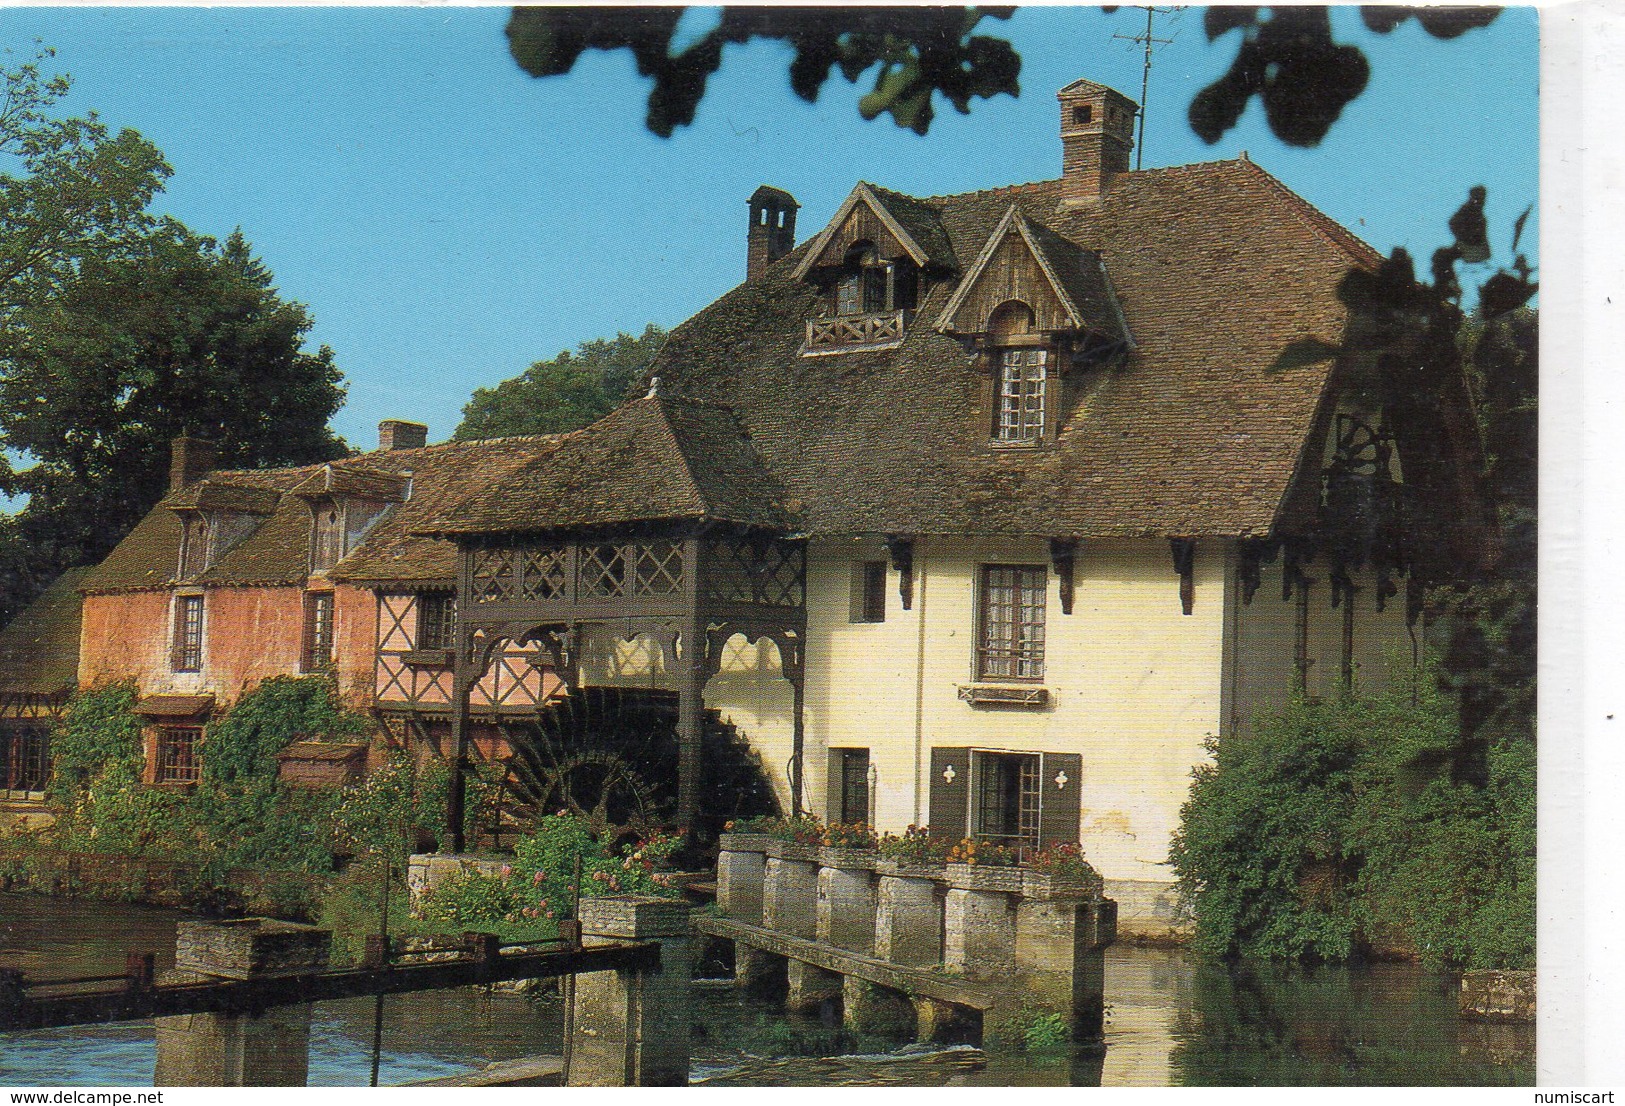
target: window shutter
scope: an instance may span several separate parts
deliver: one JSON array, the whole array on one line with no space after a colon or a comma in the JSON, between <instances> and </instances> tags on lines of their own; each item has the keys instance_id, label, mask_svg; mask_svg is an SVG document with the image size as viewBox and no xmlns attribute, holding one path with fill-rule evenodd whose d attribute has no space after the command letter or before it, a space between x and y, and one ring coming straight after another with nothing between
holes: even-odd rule
<instances>
[{"instance_id":1,"label":"window shutter","mask_svg":"<svg viewBox=\"0 0 1625 1106\"><path fill-rule=\"evenodd\" d=\"M170 664L172 671L184 671L185 653L185 636L186 602L184 597L176 597L173 602L173 616Z\"/></svg>"},{"instance_id":2,"label":"window shutter","mask_svg":"<svg viewBox=\"0 0 1625 1106\"><path fill-rule=\"evenodd\" d=\"M831 748L828 752L828 769L826 779L826 824L837 824L841 819L843 780L843 749Z\"/></svg>"},{"instance_id":3,"label":"window shutter","mask_svg":"<svg viewBox=\"0 0 1625 1106\"><path fill-rule=\"evenodd\" d=\"M971 778L971 750L967 747L934 747L931 751L931 771L929 811L929 825L933 836L956 841L966 836L968 831L968 813Z\"/></svg>"},{"instance_id":4,"label":"window shutter","mask_svg":"<svg viewBox=\"0 0 1625 1106\"><path fill-rule=\"evenodd\" d=\"M1082 757L1078 754L1063 754L1045 753L1042 758L1040 784L1040 847L1079 841L1080 828Z\"/></svg>"}]
</instances>

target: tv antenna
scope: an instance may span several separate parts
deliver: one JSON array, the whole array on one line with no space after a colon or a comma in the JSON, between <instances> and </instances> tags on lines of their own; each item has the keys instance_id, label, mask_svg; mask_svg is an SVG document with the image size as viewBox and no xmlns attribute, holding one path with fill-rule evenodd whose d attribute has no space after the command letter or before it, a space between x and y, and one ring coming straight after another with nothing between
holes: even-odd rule
<instances>
[{"instance_id":1,"label":"tv antenna","mask_svg":"<svg viewBox=\"0 0 1625 1106\"><path fill-rule=\"evenodd\" d=\"M1144 33L1131 36L1115 33L1112 38L1133 42L1144 46L1144 62L1139 117L1139 132L1136 144L1135 170L1142 168L1145 143L1145 121L1148 108L1148 87L1155 46L1171 44L1174 38L1157 38L1153 32L1153 21L1156 14L1170 15L1180 11L1179 7L1167 7L1145 6L1146 24Z\"/></svg>"}]
</instances>

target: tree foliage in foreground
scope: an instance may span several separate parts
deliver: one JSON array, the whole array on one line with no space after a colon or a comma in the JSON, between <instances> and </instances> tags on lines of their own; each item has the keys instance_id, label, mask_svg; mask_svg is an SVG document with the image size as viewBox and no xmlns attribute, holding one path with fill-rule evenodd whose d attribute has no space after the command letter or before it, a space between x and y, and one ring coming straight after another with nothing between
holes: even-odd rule
<instances>
[{"instance_id":1,"label":"tree foliage in foreground","mask_svg":"<svg viewBox=\"0 0 1625 1106\"><path fill-rule=\"evenodd\" d=\"M760 39L784 43L793 53L788 72L791 89L802 99L813 103L834 70L854 85L872 70L874 84L858 105L864 119L890 114L895 124L925 135L934 117L933 98L938 95L966 114L973 99L1019 94L1020 57L1005 39L976 33L983 19L1008 19L1012 8L966 7L829 7L727 6L711 30L678 50L676 40L684 7L514 7L507 30L511 55L524 71L538 78L568 73L585 50L630 50L640 74L653 79L645 125L654 133L668 138L676 126L691 124L710 77L721 68L725 46ZM1194 97L1188 114L1193 130L1210 145L1235 125L1253 97L1259 98L1273 134L1291 146L1317 146L1347 104L1364 91L1370 67L1358 47L1336 42L1326 7L1236 7L1209 8L1203 25L1210 42L1239 30L1235 57L1225 74ZM1433 37L1447 40L1494 21L1500 9L1484 7L1426 9L1365 5L1360 10L1366 28L1386 34L1413 17Z\"/></svg>"},{"instance_id":2,"label":"tree foliage in foreground","mask_svg":"<svg viewBox=\"0 0 1625 1106\"><path fill-rule=\"evenodd\" d=\"M271 275L239 232L222 243L145 210L170 172L157 149L131 130L113 137L95 117L55 119L51 108L69 90L66 77L42 78L37 62L0 72L0 154L11 155L0 178L0 448L0 493L26 499L18 515L0 515L0 625L68 567L97 562L166 491L170 440L183 432L216 441L222 467L304 463L342 457L346 447L326 426L345 398L331 351L305 352L304 341L312 323L304 306L281 299Z\"/></svg>"},{"instance_id":3,"label":"tree foliage in foreground","mask_svg":"<svg viewBox=\"0 0 1625 1106\"><path fill-rule=\"evenodd\" d=\"M476 440L510 436L560 433L584 427L611 411L625 399L666 338L666 331L650 323L638 337L622 332L612 339L601 338L581 343L574 353L566 350L550 361L537 362L520 375L491 388L477 389L463 411L463 419L452 436L457 440Z\"/></svg>"}]
</instances>

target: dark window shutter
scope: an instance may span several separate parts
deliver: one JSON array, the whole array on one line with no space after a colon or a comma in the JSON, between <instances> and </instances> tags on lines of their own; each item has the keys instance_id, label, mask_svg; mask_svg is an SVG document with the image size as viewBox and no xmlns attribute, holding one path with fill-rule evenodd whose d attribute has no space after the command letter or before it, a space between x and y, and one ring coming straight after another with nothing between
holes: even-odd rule
<instances>
[{"instance_id":1,"label":"dark window shutter","mask_svg":"<svg viewBox=\"0 0 1625 1106\"><path fill-rule=\"evenodd\" d=\"M1045 847L1060 843L1077 842L1080 836L1081 782L1082 768L1081 755L1044 753L1042 760L1040 782L1040 846Z\"/></svg>"},{"instance_id":2,"label":"dark window shutter","mask_svg":"<svg viewBox=\"0 0 1625 1106\"><path fill-rule=\"evenodd\" d=\"M956 841L966 836L971 777L971 750L967 747L934 747L931 751L931 769L929 813L929 825L933 836Z\"/></svg>"},{"instance_id":3,"label":"dark window shutter","mask_svg":"<svg viewBox=\"0 0 1625 1106\"><path fill-rule=\"evenodd\" d=\"M828 770L826 788L826 810L825 819L827 824L838 824L841 819L844 780L843 773L843 749L831 748L828 752Z\"/></svg>"}]
</instances>

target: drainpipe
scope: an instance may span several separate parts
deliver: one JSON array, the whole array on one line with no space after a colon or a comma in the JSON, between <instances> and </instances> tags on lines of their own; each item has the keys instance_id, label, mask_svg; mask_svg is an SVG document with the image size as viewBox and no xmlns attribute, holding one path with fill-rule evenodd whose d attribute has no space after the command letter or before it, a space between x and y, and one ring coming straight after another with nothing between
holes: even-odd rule
<instances>
[{"instance_id":1,"label":"drainpipe","mask_svg":"<svg viewBox=\"0 0 1625 1106\"><path fill-rule=\"evenodd\" d=\"M913 554L913 570L918 622L916 668L916 702L915 707L913 825L922 825L921 797L925 770L924 722L923 711L925 684L924 668L926 644L927 580L926 559L924 555L925 537L916 538Z\"/></svg>"}]
</instances>

